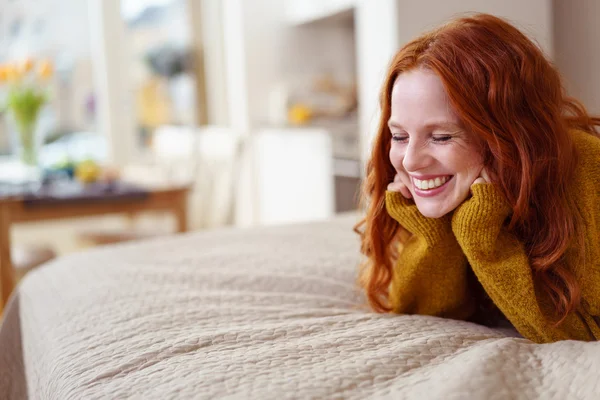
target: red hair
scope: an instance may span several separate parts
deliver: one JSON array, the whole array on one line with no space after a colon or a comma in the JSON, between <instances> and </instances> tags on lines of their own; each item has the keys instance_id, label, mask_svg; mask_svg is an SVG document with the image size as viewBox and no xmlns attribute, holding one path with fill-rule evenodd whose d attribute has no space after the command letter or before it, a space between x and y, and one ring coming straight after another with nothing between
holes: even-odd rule
<instances>
[{"instance_id":1,"label":"red hair","mask_svg":"<svg viewBox=\"0 0 600 400\"><path fill-rule=\"evenodd\" d=\"M577 164L577 152L568 130L579 129L596 135L595 126L600 124L600 118L590 116L580 102L566 96L559 74L537 46L515 27L499 18L484 13L458 19L408 43L393 57L381 94L381 116L363 186L363 198L367 216L354 228L362 237L361 251L368 257L362 267L360 280L372 308L379 312L391 311L388 292L398 247L409 234L387 214L384 202L387 185L394 180L395 171L389 159L391 135L387 123L390 117L392 87L398 75L414 68L427 68L438 75L445 87L452 105L467 130L482 139L485 166L514 211L509 227L524 245L537 285L551 297L560 324L580 303L580 286L563 261L567 249L573 246L583 255L583 235L574 197L568 188Z\"/></svg>"}]
</instances>

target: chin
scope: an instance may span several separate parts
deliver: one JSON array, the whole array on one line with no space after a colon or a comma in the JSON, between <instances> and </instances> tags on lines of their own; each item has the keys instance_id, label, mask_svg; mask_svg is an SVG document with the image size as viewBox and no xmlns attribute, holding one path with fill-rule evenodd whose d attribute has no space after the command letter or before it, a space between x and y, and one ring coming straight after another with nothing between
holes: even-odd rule
<instances>
[{"instance_id":1,"label":"chin","mask_svg":"<svg viewBox=\"0 0 600 400\"><path fill-rule=\"evenodd\" d=\"M460 203L455 206L446 202L442 202L442 205L437 202L434 203L419 201L418 200L415 202L420 213L424 216L430 218L441 218L454 210Z\"/></svg>"},{"instance_id":2,"label":"chin","mask_svg":"<svg viewBox=\"0 0 600 400\"><path fill-rule=\"evenodd\" d=\"M441 218L450 213L462 204L468 198L468 191L458 196L441 196L433 198L427 198L419 197L412 193L415 199L415 203L420 213L427 218Z\"/></svg>"},{"instance_id":3,"label":"chin","mask_svg":"<svg viewBox=\"0 0 600 400\"><path fill-rule=\"evenodd\" d=\"M428 208L423 209L419 207L417 207L423 216L424 216L428 218L440 218L444 216L450 212L450 210L444 211L436 210L432 210Z\"/></svg>"}]
</instances>

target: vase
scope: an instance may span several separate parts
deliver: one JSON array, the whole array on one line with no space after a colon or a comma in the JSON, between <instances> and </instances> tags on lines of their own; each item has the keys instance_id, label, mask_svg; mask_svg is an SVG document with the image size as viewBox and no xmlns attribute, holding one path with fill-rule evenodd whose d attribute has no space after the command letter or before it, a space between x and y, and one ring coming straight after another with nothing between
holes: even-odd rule
<instances>
[{"instance_id":1,"label":"vase","mask_svg":"<svg viewBox=\"0 0 600 400\"><path fill-rule=\"evenodd\" d=\"M12 112L8 112L8 119L10 130L12 131L13 145L13 153L17 156L21 166L22 172L21 179L28 182L39 183L42 178L42 170L40 162L40 151L44 138L43 130L40 127L39 120L42 113L41 107L36 113L23 116L18 113Z\"/></svg>"}]
</instances>

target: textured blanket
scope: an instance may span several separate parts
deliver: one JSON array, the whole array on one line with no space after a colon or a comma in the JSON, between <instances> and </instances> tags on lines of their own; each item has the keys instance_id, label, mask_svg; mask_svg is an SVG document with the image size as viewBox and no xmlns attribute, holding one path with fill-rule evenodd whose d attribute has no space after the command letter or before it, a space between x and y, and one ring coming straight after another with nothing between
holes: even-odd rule
<instances>
[{"instance_id":1,"label":"textured blanket","mask_svg":"<svg viewBox=\"0 0 600 400\"><path fill-rule=\"evenodd\" d=\"M600 344L569 341L539 346L509 331L495 330L469 323L422 316L379 315L368 311L354 281L359 260L357 236L350 230L357 217L348 214L330 222L243 230L223 230L190 234L93 250L59 259L29 274L17 289L0 328L0 386L2 399L106 399L243 398L272 399L291 398L496 399L600 399Z\"/></svg>"}]
</instances>

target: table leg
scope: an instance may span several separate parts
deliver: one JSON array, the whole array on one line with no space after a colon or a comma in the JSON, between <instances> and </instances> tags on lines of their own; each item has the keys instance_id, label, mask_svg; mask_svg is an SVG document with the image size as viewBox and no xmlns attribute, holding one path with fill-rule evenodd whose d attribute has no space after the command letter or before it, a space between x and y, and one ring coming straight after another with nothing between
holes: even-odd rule
<instances>
[{"instance_id":1,"label":"table leg","mask_svg":"<svg viewBox=\"0 0 600 400\"><path fill-rule=\"evenodd\" d=\"M183 192L178 198L175 205L173 211L175 215L177 227L177 232L181 233L182 232L186 232L188 229L188 209L187 205L188 201L187 192Z\"/></svg>"},{"instance_id":2,"label":"table leg","mask_svg":"<svg viewBox=\"0 0 600 400\"><path fill-rule=\"evenodd\" d=\"M136 212L128 212L127 215L127 222L128 228L132 230L135 229L136 224L136 220L138 213Z\"/></svg>"},{"instance_id":3,"label":"table leg","mask_svg":"<svg viewBox=\"0 0 600 400\"><path fill-rule=\"evenodd\" d=\"M11 258L10 230L9 207L8 205L0 203L0 315L5 307L9 297L13 290L15 285L15 276Z\"/></svg>"}]
</instances>

